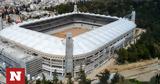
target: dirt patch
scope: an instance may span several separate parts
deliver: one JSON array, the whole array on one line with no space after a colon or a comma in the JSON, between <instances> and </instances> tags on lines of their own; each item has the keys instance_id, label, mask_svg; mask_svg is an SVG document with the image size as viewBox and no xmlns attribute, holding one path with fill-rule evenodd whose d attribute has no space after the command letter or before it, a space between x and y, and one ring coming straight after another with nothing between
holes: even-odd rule
<instances>
[{"instance_id":1,"label":"dirt patch","mask_svg":"<svg viewBox=\"0 0 160 84\"><path fill-rule=\"evenodd\" d=\"M89 31L90 30L86 28L74 27L76 28L67 29L63 31L52 34L50 34L61 38L65 38L66 36L67 31L68 32L72 33L73 38L74 37L77 36L81 34Z\"/></svg>"}]
</instances>

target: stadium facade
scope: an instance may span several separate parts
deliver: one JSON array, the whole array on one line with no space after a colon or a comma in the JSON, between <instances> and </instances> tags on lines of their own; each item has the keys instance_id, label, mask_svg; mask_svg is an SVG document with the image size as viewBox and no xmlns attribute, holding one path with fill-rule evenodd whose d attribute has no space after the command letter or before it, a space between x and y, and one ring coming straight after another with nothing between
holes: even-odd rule
<instances>
[{"instance_id":1,"label":"stadium facade","mask_svg":"<svg viewBox=\"0 0 160 84\"><path fill-rule=\"evenodd\" d=\"M116 50L120 48L124 47L129 44L134 40L134 31L136 27L136 25L134 21L135 19L135 12L132 13L132 19L121 18L89 13L78 12L76 9L74 12L64 14L52 17L42 18L42 19L16 24L7 28L2 29L0 32L0 38L1 42L0 45L3 46L5 45L8 48L5 48L5 53L3 56L7 55L12 61L17 63L18 64L20 63L11 59L14 58L20 58L19 60L26 57L42 57L43 61L42 62L42 67L43 71L51 75L54 70L58 70L56 71L64 77L65 73L73 72L73 73L75 77L81 65L84 69L86 73L89 73L94 69L100 66L111 58ZM88 31L82 32L75 31L80 34L75 34L71 31L66 31L69 29L73 30L75 28L84 29ZM9 52L10 48L14 50L14 55L10 50ZM55 33L60 33L56 37ZM2 52L1 54L3 54L3 52L2 48L0 48ZM66 34L67 32L72 32L67 34ZM59 37L59 35L62 35L62 37ZM64 33L66 36L63 36Z\"/></svg>"}]
</instances>

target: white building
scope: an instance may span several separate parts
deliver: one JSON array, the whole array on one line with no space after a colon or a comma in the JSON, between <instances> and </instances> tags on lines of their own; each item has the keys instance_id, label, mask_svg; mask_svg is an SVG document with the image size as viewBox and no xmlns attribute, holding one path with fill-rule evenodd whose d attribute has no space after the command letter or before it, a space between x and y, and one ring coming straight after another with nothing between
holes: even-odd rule
<instances>
[{"instance_id":1,"label":"white building","mask_svg":"<svg viewBox=\"0 0 160 84\"><path fill-rule=\"evenodd\" d=\"M26 72L26 76L27 75L29 74L31 77L36 76L40 73L42 72L42 58L38 56L37 56L34 54L27 54L29 53L22 51L24 50L20 48L13 44L11 44L6 41L1 39L0 44L1 44L0 47L0 61L4 62L5 63L7 67L14 68L12 67L17 68L25 68Z\"/></svg>"}]
</instances>

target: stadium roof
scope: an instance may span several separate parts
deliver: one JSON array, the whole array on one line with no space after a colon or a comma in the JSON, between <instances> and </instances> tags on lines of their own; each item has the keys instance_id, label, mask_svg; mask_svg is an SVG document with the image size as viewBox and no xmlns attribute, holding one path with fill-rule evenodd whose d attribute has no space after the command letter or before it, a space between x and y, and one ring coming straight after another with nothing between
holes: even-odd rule
<instances>
[{"instance_id":1,"label":"stadium roof","mask_svg":"<svg viewBox=\"0 0 160 84\"><path fill-rule=\"evenodd\" d=\"M103 46L108 43L117 38L123 34L134 29L136 26L137 25L133 22L128 20L129 19L113 17L103 15L86 13L78 13L86 15L85 14L93 16L97 16L106 18L107 17L114 18L118 19L118 20L103 26L90 31L82 34L75 37L73 37L74 43L73 41L74 46L73 53L74 56L83 54L88 53L102 47ZM1 31L0 32L0 36L19 45L25 46L27 48L31 49L44 53L52 55L61 56L65 56L65 44L64 39L39 32L23 28L20 28L21 25L35 22L37 21L31 21L29 22L25 22L21 24L16 24L8 28L6 28ZM55 18L65 16L72 14L74 14L74 12L72 13L68 13L53 17L51 18ZM48 18L44 18L40 20L50 19Z\"/></svg>"}]
</instances>

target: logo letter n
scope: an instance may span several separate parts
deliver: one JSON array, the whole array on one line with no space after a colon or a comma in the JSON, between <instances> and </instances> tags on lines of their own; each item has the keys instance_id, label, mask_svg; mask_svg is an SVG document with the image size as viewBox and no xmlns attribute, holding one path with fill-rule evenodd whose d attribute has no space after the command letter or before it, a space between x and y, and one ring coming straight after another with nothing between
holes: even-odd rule
<instances>
[{"instance_id":1,"label":"logo letter n","mask_svg":"<svg viewBox=\"0 0 160 84\"><path fill-rule=\"evenodd\" d=\"M25 84L25 68L7 68L6 71L6 84Z\"/></svg>"},{"instance_id":2,"label":"logo letter n","mask_svg":"<svg viewBox=\"0 0 160 84\"><path fill-rule=\"evenodd\" d=\"M16 72L12 71L10 73L10 81L16 81L14 80L21 81L21 72L19 71Z\"/></svg>"}]
</instances>

